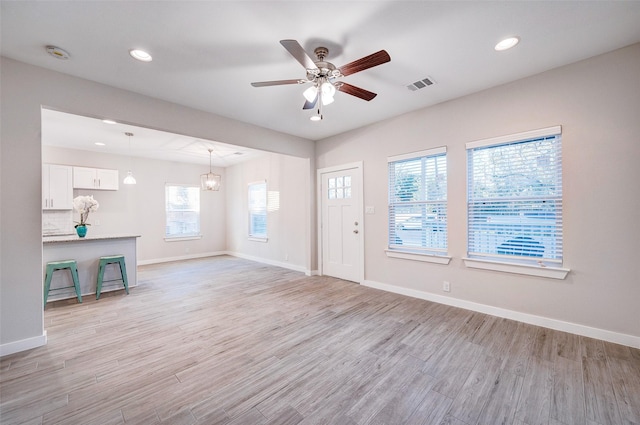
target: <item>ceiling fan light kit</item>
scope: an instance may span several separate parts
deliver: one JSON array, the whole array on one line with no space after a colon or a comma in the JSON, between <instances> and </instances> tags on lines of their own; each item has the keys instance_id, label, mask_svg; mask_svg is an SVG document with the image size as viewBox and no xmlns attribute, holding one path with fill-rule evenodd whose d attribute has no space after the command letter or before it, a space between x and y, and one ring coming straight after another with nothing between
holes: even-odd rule
<instances>
[{"instance_id":1,"label":"ceiling fan light kit","mask_svg":"<svg viewBox=\"0 0 640 425\"><path fill-rule=\"evenodd\" d=\"M254 87L262 87L278 85L299 84L313 84L302 93L305 99L303 110L316 109L316 114L311 117L311 121L319 121L323 119L321 108L334 102L335 91L340 91L367 101L373 100L377 94L341 81L339 79L346 76L377 66L390 61L390 56L384 49L338 68L325 60L329 52L326 47L318 47L313 51L318 61L313 61L310 57L296 40L280 40L281 45L306 69L306 79L296 79L256 82L250 83Z\"/></svg>"},{"instance_id":2,"label":"ceiling fan light kit","mask_svg":"<svg viewBox=\"0 0 640 425\"><path fill-rule=\"evenodd\" d=\"M308 88L303 92L303 96L307 99L306 100L310 102L314 102L318 92L318 90L316 86L312 86Z\"/></svg>"}]
</instances>

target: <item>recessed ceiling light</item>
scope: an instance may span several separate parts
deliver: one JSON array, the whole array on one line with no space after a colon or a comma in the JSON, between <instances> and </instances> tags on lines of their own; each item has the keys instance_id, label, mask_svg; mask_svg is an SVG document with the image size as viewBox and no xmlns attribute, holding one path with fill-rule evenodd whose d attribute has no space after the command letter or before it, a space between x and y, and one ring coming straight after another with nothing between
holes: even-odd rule
<instances>
[{"instance_id":1,"label":"recessed ceiling light","mask_svg":"<svg viewBox=\"0 0 640 425\"><path fill-rule=\"evenodd\" d=\"M45 47L48 54L58 59L65 60L69 59L70 55L65 50L55 46L50 45Z\"/></svg>"},{"instance_id":2,"label":"recessed ceiling light","mask_svg":"<svg viewBox=\"0 0 640 425\"><path fill-rule=\"evenodd\" d=\"M142 50L138 49L133 49L129 51L129 54L135 59L145 62L151 62L152 60L152 56L148 53Z\"/></svg>"},{"instance_id":3,"label":"recessed ceiling light","mask_svg":"<svg viewBox=\"0 0 640 425\"><path fill-rule=\"evenodd\" d=\"M94 144L98 146L105 146L105 143L99 142L95 142Z\"/></svg>"},{"instance_id":4,"label":"recessed ceiling light","mask_svg":"<svg viewBox=\"0 0 640 425\"><path fill-rule=\"evenodd\" d=\"M116 124L116 121L108 119L103 119L102 122L106 124Z\"/></svg>"},{"instance_id":5,"label":"recessed ceiling light","mask_svg":"<svg viewBox=\"0 0 640 425\"><path fill-rule=\"evenodd\" d=\"M519 37L515 36L511 37L509 37L502 40L498 43L495 45L494 49L497 51L503 51L511 48L517 45L520 41Z\"/></svg>"}]
</instances>

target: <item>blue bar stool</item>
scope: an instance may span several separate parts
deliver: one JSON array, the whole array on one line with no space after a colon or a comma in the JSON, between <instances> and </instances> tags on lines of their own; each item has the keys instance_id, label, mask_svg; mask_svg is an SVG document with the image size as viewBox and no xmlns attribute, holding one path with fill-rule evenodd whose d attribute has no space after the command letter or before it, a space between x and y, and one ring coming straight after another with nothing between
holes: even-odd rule
<instances>
[{"instance_id":1,"label":"blue bar stool","mask_svg":"<svg viewBox=\"0 0 640 425\"><path fill-rule=\"evenodd\" d=\"M123 282L126 293L129 294L128 282L126 268L125 259L124 255L115 255L113 256L106 256L100 257L99 265L99 269L97 279L96 299L99 299L102 289L103 282L117 281L121 281ZM107 264L119 264L121 275L121 277L116 279L104 280L104 272Z\"/></svg>"},{"instance_id":2,"label":"blue bar stool","mask_svg":"<svg viewBox=\"0 0 640 425\"><path fill-rule=\"evenodd\" d=\"M77 264L75 260L64 260L62 261L48 262L46 266L44 293L44 307L46 307L49 292L55 290L59 290L74 287L79 304L82 303L82 299L81 295L78 275ZM73 280L74 285L72 286L50 289L53 272L57 270L63 270L65 269L69 269Z\"/></svg>"}]
</instances>

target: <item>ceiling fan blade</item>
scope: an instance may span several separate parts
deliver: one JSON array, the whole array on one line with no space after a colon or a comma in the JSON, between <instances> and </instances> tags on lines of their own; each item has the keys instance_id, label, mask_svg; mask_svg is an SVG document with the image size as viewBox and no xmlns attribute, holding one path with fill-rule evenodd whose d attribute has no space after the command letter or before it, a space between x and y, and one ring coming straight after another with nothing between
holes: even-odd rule
<instances>
[{"instance_id":1,"label":"ceiling fan blade","mask_svg":"<svg viewBox=\"0 0 640 425\"><path fill-rule=\"evenodd\" d=\"M283 80L269 81L257 82L253 82L250 84L254 87L258 87L273 86L277 85L298 84L302 84L308 81L304 80L296 79L291 79L289 80Z\"/></svg>"},{"instance_id":2,"label":"ceiling fan blade","mask_svg":"<svg viewBox=\"0 0 640 425\"><path fill-rule=\"evenodd\" d=\"M389 54L385 50L381 50L377 52L342 66L339 69L343 76L347 76L382 64L391 61Z\"/></svg>"},{"instance_id":3,"label":"ceiling fan blade","mask_svg":"<svg viewBox=\"0 0 640 425\"><path fill-rule=\"evenodd\" d=\"M310 101L306 100L304 106L303 105L303 110L313 109L317 103L318 101L319 95L316 95L316 96L313 101L314 102L308 102Z\"/></svg>"},{"instance_id":4,"label":"ceiling fan blade","mask_svg":"<svg viewBox=\"0 0 640 425\"><path fill-rule=\"evenodd\" d=\"M367 101L371 100L377 96L377 94L344 82L338 88L339 91L349 94Z\"/></svg>"},{"instance_id":5,"label":"ceiling fan blade","mask_svg":"<svg viewBox=\"0 0 640 425\"><path fill-rule=\"evenodd\" d=\"M306 69L317 69L317 67L312 59L308 55L299 43L295 40L281 40L280 42L283 47Z\"/></svg>"}]
</instances>

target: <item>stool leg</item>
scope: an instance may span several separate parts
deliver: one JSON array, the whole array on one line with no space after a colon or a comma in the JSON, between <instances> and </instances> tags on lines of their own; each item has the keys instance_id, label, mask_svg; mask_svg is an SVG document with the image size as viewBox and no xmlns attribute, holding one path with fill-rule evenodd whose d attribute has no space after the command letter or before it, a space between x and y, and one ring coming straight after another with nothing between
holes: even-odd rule
<instances>
[{"instance_id":1,"label":"stool leg","mask_svg":"<svg viewBox=\"0 0 640 425\"><path fill-rule=\"evenodd\" d=\"M103 281L105 265L101 260L99 267L97 282L96 296L96 300L98 300L101 294L101 292Z\"/></svg>"},{"instance_id":2,"label":"stool leg","mask_svg":"<svg viewBox=\"0 0 640 425\"><path fill-rule=\"evenodd\" d=\"M79 303L82 303L82 298L80 288L78 273L77 266L75 266L70 268L71 273L74 284L75 290L77 297Z\"/></svg>"},{"instance_id":3,"label":"stool leg","mask_svg":"<svg viewBox=\"0 0 640 425\"><path fill-rule=\"evenodd\" d=\"M121 274L126 293L129 294L128 282L126 268L125 259L120 259L119 262Z\"/></svg>"},{"instance_id":4,"label":"stool leg","mask_svg":"<svg viewBox=\"0 0 640 425\"><path fill-rule=\"evenodd\" d=\"M48 266L47 265L45 277L44 296L44 308L46 308L47 301L53 272L52 267Z\"/></svg>"}]
</instances>

